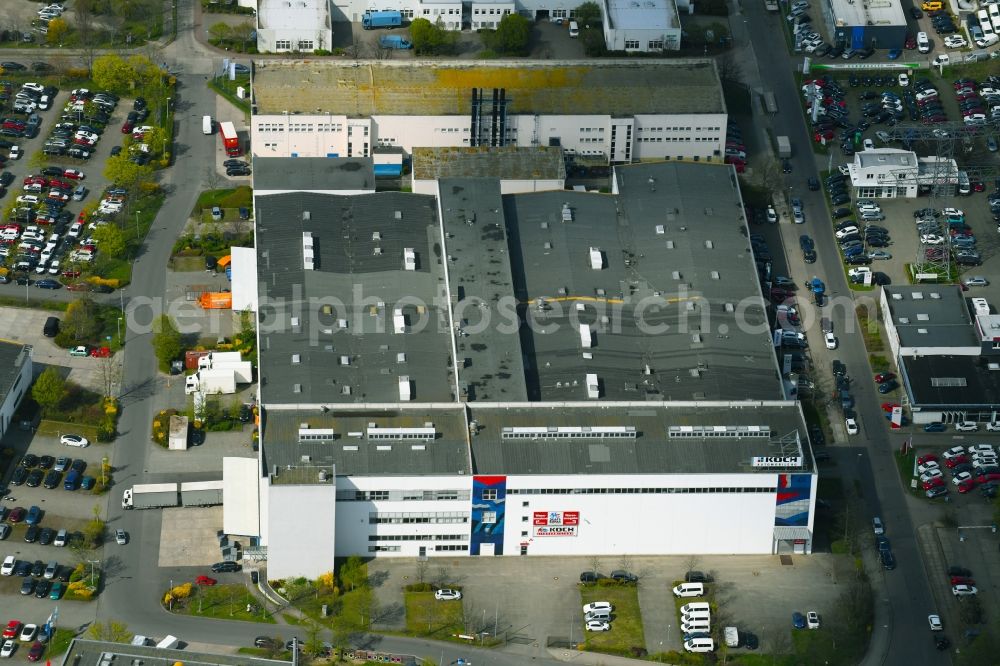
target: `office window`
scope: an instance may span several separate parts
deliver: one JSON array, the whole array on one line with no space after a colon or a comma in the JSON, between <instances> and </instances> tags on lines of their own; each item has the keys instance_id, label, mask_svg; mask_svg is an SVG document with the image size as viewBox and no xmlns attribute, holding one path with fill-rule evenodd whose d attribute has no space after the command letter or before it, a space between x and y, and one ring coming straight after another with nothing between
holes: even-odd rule
<instances>
[{"instance_id":1,"label":"office window","mask_svg":"<svg viewBox=\"0 0 1000 666\"><path fill-rule=\"evenodd\" d=\"M298 43L298 50L314 50L314 42L311 40L300 40Z\"/></svg>"},{"instance_id":2,"label":"office window","mask_svg":"<svg viewBox=\"0 0 1000 666\"><path fill-rule=\"evenodd\" d=\"M626 50L633 49L639 49L639 40L626 40L624 45Z\"/></svg>"},{"instance_id":3,"label":"office window","mask_svg":"<svg viewBox=\"0 0 1000 666\"><path fill-rule=\"evenodd\" d=\"M275 40L275 50L291 50L291 40Z\"/></svg>"},{"instance_id":4,"label":"office window","mask_svg":"<svg viewBox=\"0 0 1000 666\"><path fill-rule=\"evenodd\" d=\"M483 490L483 499L489 501L495 501L497 498L497 489L493 488L488 488Z\"/></svg>"},{"instance_id":5,"label":"office window","mask_svg":"<svg viewBox=\"0 0 1000 666\"><path fill-rule=\"evenodd\" d=\"M664 46L663 40L652 40L648 42L648 50L663 50Z\"/></svg>"}]
</instances>

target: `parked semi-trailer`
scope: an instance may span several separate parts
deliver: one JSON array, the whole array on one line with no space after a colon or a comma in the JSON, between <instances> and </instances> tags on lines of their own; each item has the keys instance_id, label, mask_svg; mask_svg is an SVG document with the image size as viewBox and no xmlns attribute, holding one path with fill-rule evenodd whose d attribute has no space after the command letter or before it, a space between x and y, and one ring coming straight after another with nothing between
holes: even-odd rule
<instances>
[{"instance_id":1,"label":"parked semi-trailer","mask_svg":"<svg viewBox=\"0 0 1000 666\"><path fill-rule=\"evenodd\" d=\"M180 492L181 506L213 506L223 504L223 480L217 480L215 481L207 481L187 482L181 483Z\"/></svg>"},{"instance_id":2,"label":"parked semi-trailer","mask_svg":"<svg viewBox=\"0 0 1000 666\"><path fill-rule=\"evenodd\" d=\"M158 484L138 484L124 491L122 502L122 509L140 509L170 507L177 506L179 502L179 485L175 483L160 483Z\"/></svg>"}]
</instances>

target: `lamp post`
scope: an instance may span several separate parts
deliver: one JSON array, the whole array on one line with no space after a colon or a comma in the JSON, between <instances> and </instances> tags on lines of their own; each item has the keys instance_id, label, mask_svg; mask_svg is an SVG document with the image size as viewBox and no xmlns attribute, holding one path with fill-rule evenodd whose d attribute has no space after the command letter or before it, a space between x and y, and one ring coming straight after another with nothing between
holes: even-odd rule
<instances>
[{"instance_id":1,"label":"lamp post","mask_svg":"<svg viewBox=\"0 0 1000 666\"><path fill-rule=\"evenodd\" d=\"M120 346L122 342L121 329L122 317L118 317L117 320L117 328L118 340Z\"/></svg>"},{"instance_id":2,"label":"lamp post","mask_svg":"<svg viewBox=\"0 0 1000 666\"><path fill-rule=\"evenodd\" d=\"M94 581L95 575L95 566L100 564L101 560L87 560L91 567L91 587L94 587L95 583Z\"/></svg>"},{"instance_id":3,"label":"lamp post","mask_svg":"<svg viewBox=\"0 0 1000 666\"><path fill-rule=\"evenodd\" d=\"M141 213L141 211L136 211L135 215L136 223L136 240L139 241L139 216Z\"/></svg>"}]
</instances>

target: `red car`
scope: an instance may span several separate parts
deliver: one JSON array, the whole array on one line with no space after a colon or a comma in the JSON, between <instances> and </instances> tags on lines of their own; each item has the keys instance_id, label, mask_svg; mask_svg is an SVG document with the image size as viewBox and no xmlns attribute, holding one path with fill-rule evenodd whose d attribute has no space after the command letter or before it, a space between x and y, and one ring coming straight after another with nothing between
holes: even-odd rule
<instances>
[{"instance_id":1,"label":"red car","mask_svg":"<svg viewBox=\"0 0 1000 666\"><path fill-rule=\"evenodd\" d=\"M26 185L40 185L44 187L47 183L47 179L43 177L30 175L24 179L23 184Z\"/></svg>"},{"instance_id":2,"label":"red car","mask_svg":"<svg viewBox=\"0 0 1000 666\"><path fill-rule=\"evenodd\" d=\"M992 472L988 472L975 477L975 482L978 484L983 484L989 482L995 482L1000 481L1000 473Z\"/></svg>"},{"instance_id":3,"label":"red car","mask_svg":"<svg viewBox=\"0 0 1000 666\"><path fill-rule=\"evenodd\" d=\"M29 651L27 657L28 661L35 662L39 661L44 651L44 646L40 641L35 641Z\"/></svg>"},{"instance_id":4,"label":"red car","mask_svg":"<svg viewBox=\"0 0 1000 666\"><path fill-rule=\"evenodd\" d=\"M123 134L128 134L132 132L134 125L128 122L126 122L122 125L121 132Z\"/></svg>"},{"instance_id":5,"label":"red car","mask_svg":"<svg viewBox=\"0 0 1000 666\"><path fill-rule=\"evenodd\" d=\"M17 620L10 620L7 625L2 634L3 638L17 638L22 628L22 623Z\"/></svg>"},{"instance_id":6,"label":"red car","mask_svg":"<svg viewBox=\"0 0 1000 666\"><path fill-rule=\"evenodd\" d=\"M967 493L975 488L976 484L972 479L966 479L958 484L957 488L959 493Z\"/></svg>"},{"instance_id":7,"label":"red car","mask_svg":"<svg viewBox=\"0 0 1000 666\"><path fill-rule=\"evenodd\" d=\"M896 374L889 372L879 373L874 376L874 381L880 384L892 380L896 378Z\"/></svg>"},{"instance_id":8,"label":"red car","mask_svg":"<svg viewBox=\"0 0 1000 666\"><path fill-rule=\"evenodd\" d=\"M917 458L917 464L922 465L928 462L933 461L938 461L939 457L935 454L926 454Z\"/></svg>"},{"instance_id":9,"label":"red car","mask_svg":"<svg viewBox=\"0 0 1000 666\"><path fill-rule=\"evenodd\" d=\"M112 353L109 347L103 346L101 347L96 347L91 349L89 355L95 358L105 358L110 357Z\"/></svg>"},{"instance_id":10,"label":"red car","mask_svg":"<svg viewBox=\"0 0 1000 666\"><path fill-rule=\"evenodd\" d=\"M82 180L86 177L81 171L74 169L66 169L64 172L64 177L69 178L75 180Z\"/></svg>"},{"instance_id":11,"label":"red car","mask_svg":"<svg viewBox=\"0 0 1000 666\"><path fill-rule=\"evenodd\" d=\"M198 575L195 582L197 585L208 586L213 586L217 584L217 580L207 576L203 575Z\"/></svg>"},{"instance_id":12,"label":"red car","mask_svg":"<svg viewBox=\"0 0 1000 666\"><path fill-rule=\"evenodd\" d=\"M57 188L72 191L73 185L65 181L54 178L48 179L48 186L51 188Z\"/></svg>"},{"instance_id":13,"label":"red car","mask_svg":"<svg viewBox=\"0 0 1000 666\"><path fill-rule=\"evenodd\" d=\"M975 585L975 581L971 577L961 576L950 576L951 585L958 585L962 584L969 585Z\"/></svg>"},{"instance_id":14,"label":"red car","mask_svg":"<svg viewBox=\"0 0 1000 666\"><path fill-rule=\"evenodd\" d=\"M16 507L8 514L7 521L13 524L20 523L25 518L26 510L22 507Z\"/></svg>"},{"instance_id":15,"label":"red car","mask_svg":"<svg viewBox=\"0 0 1000 666\"><path fill-rule=\"evenodd\" d=\"M75 278L81 276L81 271L69 269L62 272L62 276L68 278Z\"/></svg>"},{"instance_id":16,"label":"red car","mask_svg":"<svg viewBox=\"0 0 1000 666\"><path fill-rule=\"evenodd\" d=\"M922 489L926 491L933 487L938 486L945 486L943 478L939 476L931 479L921 484Z\"/></svg>"},{"instance_id":17,"label":"red car","mask_svg":"<svg viewBox=\"0 0 1000 666\"><path fill-rule=\"evenodd\" d=\"M79 292L90 292L90 287L89 283L83 282L78 282L65 285L65 287L68 291Z\"/></svg>"},{"instance_id":18,"label":"red car","mask_svg":"<svg viewBox=\"0 0 1000 666\"><path fill-rule=\"evenodd\" d=\"M970 462L967 456L963 455L959 455L951 458L945 461L945 465L950 468L953 468L958 465L962 464L966 464Z\"/></svg>"}]
</instances>

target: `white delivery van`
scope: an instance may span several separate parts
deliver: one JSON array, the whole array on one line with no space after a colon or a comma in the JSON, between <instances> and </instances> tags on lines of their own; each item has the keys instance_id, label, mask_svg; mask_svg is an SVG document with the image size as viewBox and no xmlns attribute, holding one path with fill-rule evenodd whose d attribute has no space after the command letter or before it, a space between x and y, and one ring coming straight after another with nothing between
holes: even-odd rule
<instances>
[{"instance_id":1,"label":"white delivery van","mask_svg":"<svg viewBox=\"0 0 1000 666\"><path fill-rule=\"evenodd\" d=\"M929 53L931 49L929 38L927 32L917 32L917 41L918 51L921 53Z\"/></svg>"},{"instance_id":2,"label":"white delivery van","mask_svg":"<svg viewBox=\"0 0 1000 666\"><path fill-rule=\"evenodd\" d=\"M210 115L204 115L203 118L203 134L208 135L213 134L213 123L212 119Z\"/></svg>"},{"instance_id":3,"label":"white delivery van","mask_svg":"<svg viewBox=\"0 0 1000 666\"><path fill-rule=\"evenodd\" d=\"M569 26L569 36L572 38L577 38L579 35L579 27L577 21L570 21Z\"/></svg>"},{"instance_id":4,"label":"white delivery van","mask_svg":"<svg viewBox=\"0 0 1000 666\"><path fill-rule=\"evenodd\" d=\"M739 637L738 628L730 626L724 628L724 638L727 647L734 648L739 646Z\"/></svg>"},{"instance_id":5,"label":"white delivery van","mask_svg":"<svg viewBox=\"0 0 1000 666\"><path fill-rule=\"evenodd\" d=\"M708 602L692 602L681 606L680 611L683 616L694 612L703 611L707 612L710 611L710 606Z\"/></svg>"},{"instance_id":6,"label":"white delivery van","mask_svg":"<svg viewBox=\"0 0 1000 666\"><path fill-rule=\"evenodd\" d=\"M704 595L704 585L701 583L681 583L673 588L673 592L676 597L699 597Z\"/></svg>"},{"instance_id":7,"label":"white delivery van","mask_svg":"<svg viewBox=\"0 0 1000 666\"><path fill-rule=\"evenodd\" d=\"M699 653L712 652L715 648L713 639L709 638L695 638L684 642L684 647L686 651Z\"/></svg>"},{"instance_id":8,"label":"white delivery van","mask_svg":"<svg viewBox=\"0 0 1000 666\"><path fill-rule=\"evenodd\" d=\"M701 611L700 610L685 614L682 614L681 619L683 623L687 623L689 624L703 622L711 622L710 611L707 610Z\"/></svg>"}]
</instances>

